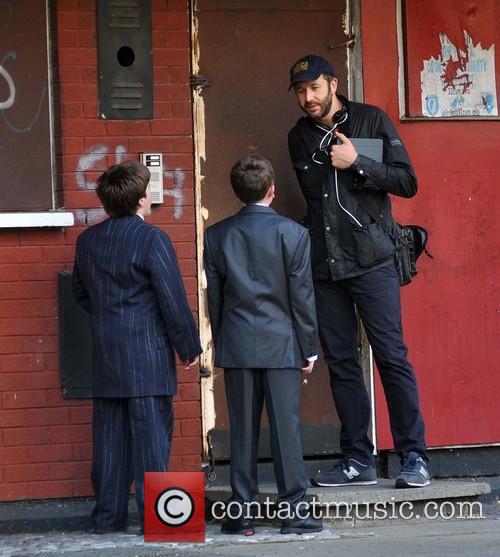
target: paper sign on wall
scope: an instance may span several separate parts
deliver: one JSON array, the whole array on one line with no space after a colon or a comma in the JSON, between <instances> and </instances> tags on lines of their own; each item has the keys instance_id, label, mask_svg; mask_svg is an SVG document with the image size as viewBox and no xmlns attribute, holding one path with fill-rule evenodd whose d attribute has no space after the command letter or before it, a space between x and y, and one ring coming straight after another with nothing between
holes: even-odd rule
<instances>
[{"instance_id":1,"label":"paper sign on wall","mask_svg":"<svg viewBox=\"0 0 500 557\"><path fill-rule=\"evenodd\" d=\"M474 46L472 38L464 31L466 47L466 52L456 47L449 39L446 34L440 33L441 53L437 59L433 57L423 61L423 68L421 72L422 114L429 117L497 116L498 112L495 75L495 51L494 44L487 50L482 48L480 42Z\"/></svg>"}]
</instances>

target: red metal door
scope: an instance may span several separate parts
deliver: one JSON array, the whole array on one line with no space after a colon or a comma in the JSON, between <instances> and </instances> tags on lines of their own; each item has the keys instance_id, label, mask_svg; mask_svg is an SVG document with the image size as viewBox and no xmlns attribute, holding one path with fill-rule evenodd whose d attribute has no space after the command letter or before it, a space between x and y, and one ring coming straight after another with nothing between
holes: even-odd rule
<instances>
[{"instance_id":1,"label":"red metal door","mask_svg":"<svg viewBox=\"0 0 500 557\"><path fill-rule=\"evenodd\" d=\"M498 146L500 142L499 117L446 120L427 118L398 122L398 72L400 61L397 42L395 1L362 0L365 93L367 101L386 110L396 123L414 164L419 181L419 193L412 200L394 199L394 214L400 222L421 224L430 230L429 248L434 256L433 262L422 256L419 274L411 285L402 289L403 321L406 340L418 380L428 446L439 447L500 443L499 306L499 246L500 228L499 211ZM441 51L440 33L446 34L461 48L465 30L473 39L473 44L488 50L500 42L500 6L495 0L478 3L450 0L428 3L413 1L402 4L413 9L405 14L423 48L419 58L408 67L410 113L419 107L415 100L421 94L420 75L425 60L438 57ZM377 429L379 448L388 449L393 447L384 396L380 387L377 394ZM495 61L496 91L500 91L500 61L497 55ZM407 62L416 59L413 51Z\"/></svg>"},{"instance_id":2,"label":"red metal door","mask_svg":"<svg viewBox=\"0 0 500 557\"><path fill-rule=\"evenodd\" d=\"M289 161L287 146L287 132L300 116L293 92L287 92L290 66L300 56L310 53L322 54L333 62L345 94L347 94L347 51L345 45L334 49L328 47L347 41L343 26L346 15L346 0L293 1L281 0L259 3L251 0L229 1L199 0L194 9L195 70L202 88L195 93L195 124L200 180L200 213L208 226L239 210L241 205L232 193L229 182L229 172L233 163L246 153L260 153L271 160L276 172L277 197L273 207L281 213L292 218L300 218L304 212L304 204ZM338 450L339 423L333 406L326 367L320 366L302 388L302 415L304 451L307 455L330 453ZM206 397L214 396L213 412L205 412L205 419L212 423L206 429L214 459L225 459L229 457L228 422L222 370L214 369L205 392ZM260 457L269 457L267 423L262 426Z\"/></svg>"}]
</instances>

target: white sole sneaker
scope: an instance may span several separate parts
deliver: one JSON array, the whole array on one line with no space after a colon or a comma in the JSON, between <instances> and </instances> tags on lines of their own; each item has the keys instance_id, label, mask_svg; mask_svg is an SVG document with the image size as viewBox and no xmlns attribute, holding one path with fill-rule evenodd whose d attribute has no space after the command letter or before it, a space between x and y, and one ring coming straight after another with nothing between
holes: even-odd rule
<instances>
[{"instance_id":1,"label":"white sole sneaker","mask_svg":"<svg viewBox=\"0 0 500 557\"><path fill-rule=\"evenodd\" d=\"M366 485L374 485L378 483L378 480L362 481L357 481L338 483L331 483L319 482L312 479L310 480L312 487L341 487L353 485L355 486Z\"/></svg>"},{"instance_id":2,"label":"white sole sneaker","mask_svg":"<svg viewBox=\"0 0 500 557\"><path fill-rule=\"evenodd\" d=\"M429 485L430 485L430 480L425 481L427 482L417 484L417 483L408 482L404 480L400 479L396 479L395 487L399 489L406 488L418 488L425 487Z\"/></svg>"}]
</instances>

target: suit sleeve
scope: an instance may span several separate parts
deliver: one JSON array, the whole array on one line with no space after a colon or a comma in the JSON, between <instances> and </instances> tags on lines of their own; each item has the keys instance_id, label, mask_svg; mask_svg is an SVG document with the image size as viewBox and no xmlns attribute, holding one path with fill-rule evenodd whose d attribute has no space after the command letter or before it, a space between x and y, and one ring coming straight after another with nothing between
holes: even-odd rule
<instances>
[{"instance_id":1,"label":"suit sleeve","mask_svg":"<svg viewBox=\"0 0 500 557\"><path fill-rule=\"evenodd\" d=\"M157 230L149 247L146 259L146 264L150 274L151 282L157 298L165 323L167 334L172 345L183 362L200 354L202 350L199 337L188 302L174 249L168 236L161 231Z\"/></svg>"},{"instance_id":2,"label":"suit sleeve","mask_svg":"<svg viewBox=\"0 0 500 557\"><path fill-rule=\"evenodd\" d=\"M204 250L204 265L207 284L207 291L208 307L211 326L214 344L216 346L222 320L223 298L223 280L217 269L210 244L208 229L205 233Z\"/></svg>"},{"instance_id":3,"label":"suit sleeve","mask_svg":"<svg viewBox=\"0 0 500 557\"><path fill-rule=\"evenodd\" d=\"M85 311L90 312L90 297L82 279L79 269L78 265L79 251L80 253L79 243L77 243L77 250L74 264L72 282L73 293L74 297L77 302Z\"/></svg>"},{"instance_id":4,"label":"suit sleeve","mask_svg":"<svg viewBox=\"0 0 500 557\"><path fill-rule=\"evenodd\" d=\"M291 260L288 280L290 301L294 324L304 361L309 357L316 353L316 348L317 326L315 302L310 261L310 241L308 231L303 229L296 249Z\"/></svg>"}]
</instances>

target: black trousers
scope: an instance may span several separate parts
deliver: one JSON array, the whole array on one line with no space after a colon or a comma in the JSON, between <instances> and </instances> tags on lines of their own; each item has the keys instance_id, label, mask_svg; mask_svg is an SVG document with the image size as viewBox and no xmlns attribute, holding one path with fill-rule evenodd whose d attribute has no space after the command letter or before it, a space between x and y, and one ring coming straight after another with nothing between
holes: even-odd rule
<instances>
[{"instance_id":1,"label":"black trousers","mask_svg":"<svg viewBox=\"0 0 500 557\"><path fill-rule=\"evenodd\" d=\"M307 477L304 465L299 425L300 383L300 371L296 369L232 369L225 369L224 377L230 422L231 459L230 480L233 493L232 499L241 502L258 501L257 452L263 404L265 402L270 427L271 449L278 492L278 500L295 504L303 499L307 486Z\"/></svg>"},{"instance_id":2,"label":"black trousers","mask_svg":"<svg viewBox=\"0 0 500 557\"><path fill-rule=\"evenodd\" d=\"M424 422L420 413L418 391L413 369L407 358L407 348L403 340L400 300L400 289L395 266L391 264L354 278L337 281L314 281L320 339L330 374L331 389L341 424L340 446L345 456L355 458L364 463L372 462L373 446L367 435L370 421L370 403L359 361L357 342L357 322L355 310L356 305L367 334L380 375L388 407L392 434L395 448L402 458L410 451L415 451L426 457Z\"/></svg>"},{"instance_id":3,"label":"black trousers","mask_svg":"<svg viewBox=\"0 0 500 557\"><path fill-rule=\"evenodd\" d=\"M141 525L144 525L144 472L167 472L172 437L173 423L172 396L149 396L133 398L93 398L93 447L92 480L96 501L91 517L96 528L113 530L125 527L127 521L129 492L132 481L135 482L136 498Z\"/></svg>"}]
</instances>

